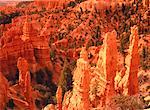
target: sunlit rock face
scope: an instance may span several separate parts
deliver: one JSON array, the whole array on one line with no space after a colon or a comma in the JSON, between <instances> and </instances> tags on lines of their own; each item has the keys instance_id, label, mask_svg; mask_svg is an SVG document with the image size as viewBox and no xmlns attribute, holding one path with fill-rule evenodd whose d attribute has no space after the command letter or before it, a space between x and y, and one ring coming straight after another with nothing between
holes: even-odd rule
<instances>
[{"instance_id":1,"label":"sunlit rock face","mask_svg":"<svg viewBox=\"0 0 150 110\"><path fill-rule=\"evenodd\" d=\"M116 33L117 32L113 31L105 34L105 37L104 44L100 51L99 52L99 56L96 67L92 73L93 78L91 79L90 90L91 99L92 103L94 100L97 104L98 105L93 105L100 108L106 105L110 102L111 97L115 95L114 81L115 75L116 77L117 65L117 52L116 37ZM96 100L97 97L99 100L99 102L97 101ZM96 86L97 83L97 88Z\"/></svg>"},{"instance_id":2,"label":"sunlit rock face","mask_svg":"<svg viewBox=\"0 0 150 110\"><path fill-rule=\"evenodd\" d=\"M149 0L142 0L143 2L144 7L147 7L148 8L150 3Z\"/></svg>"},{"instance_id":3,"label":"sunlit rock face","mask_svg":"<svg viewBox=\"0 0 150 110\"><path fill-rule=\"evenodd\" d=\"M139 37L138 34L138 28L135 26L131 28L130 43L128 54L128 56L126 58L127 69L126 74L128 74L129 75L128 80L128 94L130 95L134 95L138 93L138 79L137 77L139 65L139 61L138 46ZM134 79L134 83L133 81Z\"/></svg>"},{"instance_id":4,"label":"sunlit rock face","mask_svg":"<svg viewBox=\"0 0 150 110\"><path fill-rule=\"evenodd\" d=\"M139 63L140 59L139 60L138 44L139 41L138 30L137 26L133 26L135 27L131 27L130 43L128 51L128 54L125 59L125 67L120 71L121 72L117 74L116 79L118 79L119 83L118 81L118 86L123 89L121 90L123 94L128 95L137 95L139 93L138 80Z\"/></svg>"},{"instance_id":5,"label":"sunlit rock face","mask_svg":"<svg viewBox=\"0 0 150 110\"><path fill-rule=\"evenodd\" d=\"M62 110L62 88L59 86L57 89L56 95L57 103L57 108L58 110Z\"/></svg>"},{"instance_id":6,"label":"sunlit rock face","mask_svg":"<svg viewBox=\"0 0 150 110\"><path fill-rule=\"evenodd\" d=\"M106 34L104 44L107 45L103 48L105 48L104 50L106 53L106 60L105 58L106 62L106 68L104 69L107 69L103 71L105 72L106 70L106 77L107 77L106 79L109 83L107 89L108 89L108 93L106 95L108 94L109 95L105 97L112 97L110 96L114 95L115 92L114 87L114 79L116 75L117 67L117 54L118 56L117 52L119 51L117 51L116 36L117 36L115 31L111 31L113 32Z\"/></svg>"},{"instance_id":7,"label":"sunlit rock face","mask_svg":"<svg viewBox=\"0 0 150 110\"><path fill-rule=\"evenodd\" d=\"M78 59L77 63L77 67L74 73L73 80L74 80L73 84L74 84L72 96L71 95L69 106L68 104L68 109L72 110L74 109L85 110L90 108L89 95L89 87L90 75L89 71L90 73L90 66L87 60L87 50L86 52L85 48L82 48L80 55L80 59ZM66 103L65 101L64 103Z\"/></svg>"}]
</instances>

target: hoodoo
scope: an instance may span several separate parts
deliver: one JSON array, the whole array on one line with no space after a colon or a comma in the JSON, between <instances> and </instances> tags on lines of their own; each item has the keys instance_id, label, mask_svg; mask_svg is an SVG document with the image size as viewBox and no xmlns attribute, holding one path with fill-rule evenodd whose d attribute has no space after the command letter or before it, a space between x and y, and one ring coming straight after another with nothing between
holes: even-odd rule
<instances>
[{"instance_id":1,"label":"hoodoo","mask_svg":"<svg viewBox=\"0 0 150 110\"><path fill-rule=\"evenodd\" d=\"M146 109L150 106L149 102L150 62L150 44L149 21L149 0L68 0L26 0L10 1L0 0L0 109L13 110L139 110Z\"/></svg>"}]
</instances>

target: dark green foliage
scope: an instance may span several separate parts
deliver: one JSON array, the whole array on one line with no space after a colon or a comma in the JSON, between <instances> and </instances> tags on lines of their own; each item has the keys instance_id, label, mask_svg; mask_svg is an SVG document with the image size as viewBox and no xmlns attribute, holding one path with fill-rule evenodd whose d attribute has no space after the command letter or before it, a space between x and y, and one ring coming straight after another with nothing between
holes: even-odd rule
<instances>
[{"instance_id":1,"label":"dark green foliage","mask_svg":"<svg viewBox=\"0 0 150 110\"><path fill-rule=\"evenodd\" d=\"M45 12L46 10L46 8L44 7L42 7L42 12Z\"/></svg>"},{"instance_id":2,"label":"dark green foliage","mask_svg":"<svg viewBox=\"0 0 150 110\"><path fill-rule=\"evenodd\" d=\"M146 51L146 47L144 47L142 51L142 56L144 59L149 55L145 54L148 53Z\"/></svg>"},{"instance_id":3,"label":"dark green foliage","mask_svg":"<svg viewBox=\"0 0 150 110\"><path fill-rule=\"evenodd\" d=\"M125 51L124 45L121 41L120 49L119 49L122 54L124 54L124 49Z\"/></svg>"},{"instance_id":4,"label":"dark green foliage","mask_svg":"<svg viewBox=\"0 0 150 110\"><path fill-rule=\"evenodd\" d=\"M71 25L68 25L68 30L71 31L75 28Z\"/></svg>"},{"instance_id":5,"label":"dark green foliage","mask_svg":"<svg viewBox=\"0 0 150 110\"><path fill-rule=\"evenodd\" d=\"M96 33L95 37L98 38L100 37L99 33L100 35L100 27L98 25L96 28Z\"/></svg>"},{"instance_id":6,"label":"dark green foliage","mask_svg":"<svg viewBox=\"0 0 150 110\"><path fill-rule=\"evenodd\" d=\"M49 47L53 42L54 44L54 38L52 37L50 37L49 42Z\"/></svg>"},{"instance_id":7,"label":"dark green foliage","mask_svg":"<svg viewBox=\"0 0 150 110\"><path fill-rule=\"evenodd\" d=\"M107 15L110 13L108 9L106 9L105 12L106 16Z\"/></svg>"},{"instance_id":8,"label":"dark green foliage","mask_svg":"<svg viewBox=\"0 0 150 110\"><path fill-rule=\"evenodd\" d=\"M51 50L50 55L51 60L53 60L55 57L55 53L56 52L52 51Z\"/></svg>"},{"instance_id":9,"label":"dark green foliage","mask_svg":"<svg viewBox=\"0 0 150 110\"><path fill-rule=\"evenodd\" d=\"M149 78L148 79L148 75L146 75L140 74L138 78L139 85L141 85L145 83L146 82L148 82Z\"/></svg>"},{"instance_id":10,"label":"dark green foliage","mask_svg":"<svg viewBox=\"0 0 150 110\"><path fill-rule=\"evenodd\" d=\"M76 61L74 61L76 60L72 61L70 67L71 65L71 70L73 70L76 65Z\"/></svg>"},{"instance_id":11,"label":"dark green foliage","mask_svg":"<svg viewBox=\"0 0 150 110\"><path fill-rule=\"evenodd\" d=\"M76 3L80 3L86 0L75 0Z\"/></svg>"},{"instance_id":12,"label":"dark green foliage","mask_svg":"<svg viewBox=\"0 0 150 110\"><path fill-rule=\"evenodd\" d=\"M7 24L11 23L13 18L21 15L20 14L19 12L16 12L9 14L8 15L2 12L1 11L0 18L0 24Z\"/></svg>"},{"instance_id":13,"label":"dark green foliage","mask_svg":"<svg viewBox=\"0 0 150 110\"><path fill-rule=\"evenodd\" d=\"M72 83L73 83L72 79L73 75L72 77L72 72L75 67L76 63L76 61L70 61L70 59L65 59L63 63L63 68L61 72L61 76L60 76L58 85L61 86L63 92L63 96L65 92L69 90L72 90Z\"/></svg>"},{"instance_id":14,"label":"dark green foliage","mask_svg":"<svg viewBox=\"0 0 150 110\"><path fill-rule=\"evenodd\" d=\"M120 52L123 54L125 54L124 51L126 49L129 47L129 43L130 33L128 33L130 32L126 33L121 36L120 47Z\"/></svg>"},{"instance_id":15,"label":"dark green foliage","mask_svg":"<svg viewBox=\"0 0 150 110\"><path fill-rule=\"evenodd\" d=\"M31 12L30 15L34 14L38 14L39 12L34 11L36 12Z\"/></svg>"},{"instance_id":16,"label":"dark green foliage","mask_svg":"<svg viewBox=\"0 0 150 110\"><path fill-rule=\"evenodd\" d=\"M51 72L46 68L42 68L44 69L41 69L35 73L32 73L36 75L35 78L35 80L37 84L41 84L49 88L51 89L49 90L54 90L52 92L52 96L53 94L54 96L57 89L56 85L52 82L52 74L53 76L52 72Z\"/></svg>"},{"instance_id":17,"label":"dark green foliage","mask_svg":"<svg viewBox=\"0 0 150 110\"><path fill-rule=\"evenodd\" d=\"M3 11L0 11L0 17L5 14Z\"/></svg>"},{"instance_id":18,"label":"dark green foliage","mask_svg":"<svg viewBox=\"0 0 150 110\"><path fill-rule=\"evenodd\" d=\"M61 39L65 38L66 34L64 31L63 33L59 33L58 36L58 40L63 40ZM68 30L73 30L73 26L69 25L68 28Z\"/></svg>"},{"instance_id":19,"label":"dark green foliage","mask_svg":"<svg viewBox=\"0 0 150 110\"><path fill-rule=\"evenodd\" d=\"M67 84L66 77L67 79L67 74L64 70L61 74L59 82L59 84L57 85L61 86L61 87L64 93L65 90L66 92L67 90Z\"/></svg>"},{"instance_id":20,"label":"dark green foliage","mask_svg":"<svg viewBox=\"0 0 150 110\"><path fill-rule=\"evenodd\" d=\"M95 63L91 63L91 67L96 67L96 64Z\"/></svg>"},{"instance_id":21,"label":"dark green foliage","mask_svg":"<svg viewBox=\"0 0 150 110\"><path fill-rule=\"evenodd\" d=\"M84 44L85 40L83 37L81 40Z\"/></svg>"},{"instance_id":22,"label":"dark green foliage","mask_svg":"<svg viewBox=\"0 0 150 110\"><path fill-rule=\"evenodd\" d=\"M10 107L8 108L13 109L15 105L14 104L13 99L10 99L8 103L7 102L7 107Z\"/></svg>"},{"instance_id":23,"label":"dark green foliage","mask_svg":"<svg viewBox=\"0 0 150 110\"><path fill-rule=\"evenodd\" d=\"M18 8L23 8L30 4L31 3L33 2L31 1L21 1L23 2L19 2L16 6Z\"/></svg>"},{"instance_id":24,"label":"dark green foliage","mask_svg":"<svg viewBox=\"0 0 150 110\"><path fill-rule=\"evenodd\" d=\"M40 107L45 106L50 103L55 104L56 104L55 98L54 98L56 94L57 87L52 81L52 75L53 75L51 71L50 71L46 68L45 68L38 70L36 73L32 73L34 77L33 76L33 80L34 80L36 84L32 86L34 87L33 88L39 92L41 96L36 99L36 104L38 108L43 109Z\"/></svg>"},{"instance_id":25,"label":"dark green foliage","mask_svg":"<svg viewBox=\"0 0 150 110\"><path fill-rule=\"evenodd\" d=\"M103 44L103 41L97 41L96 44L96 46L99 46Z\"/></svg>"},{"instance_id":26,"label":"dark green foliage","mask_svg":"<svg viewBox=\"0 0 150 110\"><path fill-rule=\"evenodd\" d=\"M72 77L71 70L69 68L65 68L64 71L62 71L59 82L58 86L59 84L62 88L63 92L63 94L67 91L72 89Z\"/></svg>"},{"instance_id":27,"label":"dark green foliage","mask_svg":"<svg viewBox=\"0 0 150 110\"><path fill-rule=\"evenodd\" d=\"M68 4L68 7L75 7L77 5L76 2L72 1Z\"/></svg>"}]
</instances>

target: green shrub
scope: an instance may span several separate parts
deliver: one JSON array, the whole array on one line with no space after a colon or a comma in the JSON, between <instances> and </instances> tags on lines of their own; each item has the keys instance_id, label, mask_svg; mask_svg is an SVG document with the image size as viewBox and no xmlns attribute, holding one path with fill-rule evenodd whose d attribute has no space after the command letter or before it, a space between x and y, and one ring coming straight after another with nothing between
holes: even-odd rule
<instances>
[{"instance_id":1,"label":"green shrub","mask_svg":"<svg viewBox=\"0 0 150 110\"><path fill-rule=\"evenodd\" d=\"M68 5L68 7L75 7L77 4L73 1L71 1Z\"/></svg>"},{"instance_id":2,"label":"green shrub","mask_svg":"<svg viewBox=\"0 0 150 110\"><path fill-rule=\"evenodd\" d=\"M53 60L55 57L55 53L56 52L52 51L51 50L50 55L51 60Z\"/></svg>"}]
</instances>

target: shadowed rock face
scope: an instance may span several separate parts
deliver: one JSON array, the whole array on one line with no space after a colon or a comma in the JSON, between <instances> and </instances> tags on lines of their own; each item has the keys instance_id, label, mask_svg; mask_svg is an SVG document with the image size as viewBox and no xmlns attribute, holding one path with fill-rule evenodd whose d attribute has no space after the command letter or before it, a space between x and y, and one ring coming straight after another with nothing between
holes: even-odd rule
<instances>
[{"instance_id":1,"label":"shadowed rock face","mask_svg":"<svg viewBox=\"0 0 150 110\"><path fill-rule=\"evenodd\" d=\"M14 12L16 13L12 13L8 15L5 15L4 13L4 15L0 13L0 25L3 24L7 24L12 23L12 19L15 17L20 16L19 12Z\"/></svg>"}]
</instances>

